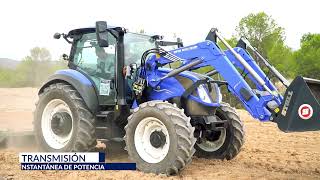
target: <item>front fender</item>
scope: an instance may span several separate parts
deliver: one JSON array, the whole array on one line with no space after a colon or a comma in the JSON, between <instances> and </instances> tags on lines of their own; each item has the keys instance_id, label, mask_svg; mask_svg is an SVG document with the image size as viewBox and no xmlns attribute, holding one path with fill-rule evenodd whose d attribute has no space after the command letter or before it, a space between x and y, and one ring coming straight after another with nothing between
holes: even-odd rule
<instances>
[{"instance_id":1,"label":"front fender","mask_svg":"<svg viewBox=\"0 0 320 180\"><path fill-rule=\"evenodd\" d=\"M51 76L48 79L41 87L38 93L39 94L41 94L45 88L52 84L60 82L64 82L69 84L75 88L80 95L91 112L94 114L97 112L99 105L97 94L95 88L93 84L86 76L79 72L75 70L69 69L65 69L67 70L61 70L57 71Z\"/></svg>"},{"instance_id":2,"label":"front fender","mask_svg":"<svg viewBox=\"0 0 320 180\"><path fill-rule=\"evenodd\" d=\"M152 100L167 100L176 97L180 97L184 91L184 87L179 83L179 81L172 77L173 78L170 78L166 79L157 86L157 88L152 89L149 93L149 98Z\"/></svg>"}]
</instances>

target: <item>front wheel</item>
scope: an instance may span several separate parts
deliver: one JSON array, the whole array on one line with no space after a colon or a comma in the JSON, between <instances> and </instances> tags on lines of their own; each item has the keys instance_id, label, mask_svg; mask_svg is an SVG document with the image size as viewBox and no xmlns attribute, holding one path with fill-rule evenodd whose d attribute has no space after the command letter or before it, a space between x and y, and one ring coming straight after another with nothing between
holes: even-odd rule
<instances>
[{"instance_id":1,"label":"front wheel","mask_svg":"<svg viewBox=\"0 0 320 180\"><path fill-rule=\"evenodd\" d=\"M134 112L128 119L128 123L125 128L126 132L125 140L126 144L126 150L128 151L129 157L132 160L136 163L139 170L150 173L171 175L176 174L188 164L189 164L194 153L194 144L196 140L193 135L194 129L190 123L190 119L184 114L182 110L178 108L174 105L167 102L157 101L151 101L142 104L134 110Z\"/></svg>"},{"instance_id":2,"label":"front wheel","mask_svg":"<svg viewBox=\"0 0 320 180\"><path fill-rule=\"evenodd\" d=\"M214 130L204 132L206 133L201 133L201 137L200 142L198 141L195 145L196 152L195 156L203 158L214 159L225 159L230 160L237 156L240 151L242 146L244 143L244 128L243 124L240 119L240 118L234 108L233 108L228 104L224 103L216 110L216 116L218 120L227 120L227 127L219 130Z\"/></svg>"}]
</instances>

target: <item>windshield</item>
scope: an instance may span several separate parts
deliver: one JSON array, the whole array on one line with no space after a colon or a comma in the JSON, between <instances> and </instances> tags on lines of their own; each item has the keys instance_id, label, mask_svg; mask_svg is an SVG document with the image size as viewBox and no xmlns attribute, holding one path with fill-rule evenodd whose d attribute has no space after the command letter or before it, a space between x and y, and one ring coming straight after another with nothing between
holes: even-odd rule
<instances>
[{"instance_id":1,"label":"windshield","mask_svg":"<svg viewBox=\"0 0 320 180\"><path fill-rule=\"evenodd\" d=\"M151 38L151 36L146 35L142 34L130 33L126 33L124 37L124 43L125 61L125 65L129 65L135 63L139 65L143 53L148 50L156 47L155 42L155 40Z\"/></svg>"}]
</instances>

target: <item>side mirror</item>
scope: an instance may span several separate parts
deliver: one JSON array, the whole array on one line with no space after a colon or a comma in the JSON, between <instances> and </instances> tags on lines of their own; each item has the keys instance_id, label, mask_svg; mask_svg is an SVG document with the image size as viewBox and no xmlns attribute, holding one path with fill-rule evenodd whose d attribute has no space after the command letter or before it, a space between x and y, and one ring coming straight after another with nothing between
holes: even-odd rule
<instances>
[{"instance_id":1,"label":"side mirror","mask_svg":"<svg viewBox=\"0 0 320 180\"><path fill-rule=\"evenodd\" d=\"M68 61L69 60L69 56L67 54L63 54L62 57L62 59Z\"/></svg>"},{"instance_id":2,"label":"side mirror","mask_svg":"<svg viewBox=\"0 0 320 180\"><path fill-rule=\"evenodd\" d=\"M107 22L105 21L97 21L96 24L96 34L98 43L100 47L108 47L109 43L108 45L108 40L107 36L108 38Z\"/></svg>"},{"instance_id":3,"label":"side mirror","mask_svg":"<svg viewBox=\"0 0 320 180\"><path fill-rule=\"evenodd\" d=\"M54 39L60 39L61 35L60 33L55 33L54 35Z\"/></svg>"}]
</instances>

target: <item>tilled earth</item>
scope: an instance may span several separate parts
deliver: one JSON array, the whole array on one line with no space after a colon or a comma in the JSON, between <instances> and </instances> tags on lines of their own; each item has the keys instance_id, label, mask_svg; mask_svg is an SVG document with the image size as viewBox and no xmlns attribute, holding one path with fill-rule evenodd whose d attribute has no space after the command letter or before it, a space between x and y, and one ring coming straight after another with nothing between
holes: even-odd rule
<instances>
[{"instance_id":1,"label":"tilled earth","mask_svg":"<svg viewBox=\"0 0 320 180\"><path fill-rule=\"evenodd\" d=\"M246 129L246 142L240 154L234 159L230 161L212 160L193 158L193 162L177 176L169 177L169 179L320 179L320 132L293 133L287 134L279 131L274 123L261 123L251 118L247 112L239 110L242 119L245 123ZM137 171L21 171L18 159L18 153L22 151L36 151L35 147L22 148L11 147L0 150L0 180L3 179L164 179L168 177L161 175L147 174ZM32 129L32 113L36 99L36 89L31 88L5 89L0 89L0 129L9 129L15 131L21 131L27 129ZM116 162L128 162L126 151L113 151L107 154L107 161Z\"/></svg>"}]
</instances>

